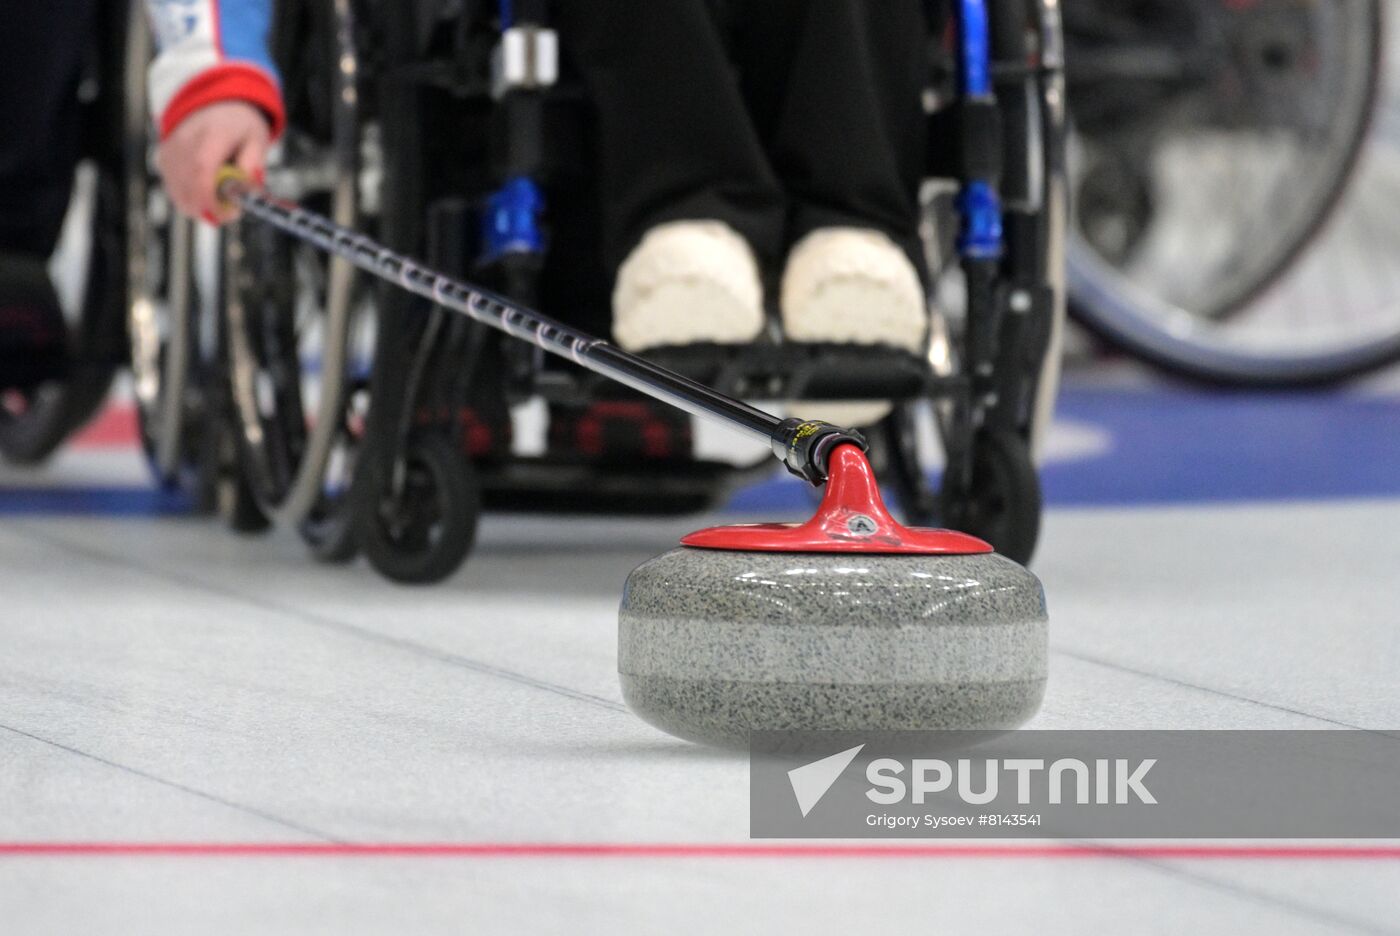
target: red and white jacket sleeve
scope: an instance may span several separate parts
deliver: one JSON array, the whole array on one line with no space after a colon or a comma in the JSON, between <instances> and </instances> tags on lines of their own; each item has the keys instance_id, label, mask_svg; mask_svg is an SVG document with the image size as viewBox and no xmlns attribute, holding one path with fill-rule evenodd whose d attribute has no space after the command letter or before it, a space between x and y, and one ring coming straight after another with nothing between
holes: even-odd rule
<instances>
[{"instance_id":1,"label":"red and white jacket sleeve","mask_svg":"<svg viewBox=\"0 0 1400 936\"><path fill-rule=\"evenodd\" d=\"M285 127L285 112L279 79L268 49L273 0L146 0L159 51L150 70L151 108L162 138L166 137L190 114L213 103L237 100L255 105L268 116L275 139Z\"/></svg>"}]
</instances>

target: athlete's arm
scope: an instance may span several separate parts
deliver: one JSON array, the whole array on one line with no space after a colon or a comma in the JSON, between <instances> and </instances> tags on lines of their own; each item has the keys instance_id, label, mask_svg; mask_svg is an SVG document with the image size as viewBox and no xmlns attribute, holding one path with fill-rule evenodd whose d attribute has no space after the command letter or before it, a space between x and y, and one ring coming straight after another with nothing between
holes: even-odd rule
<instances>
[{"instance_id":1,"label":"athlete's arm","mask_svg":"<svg viewBox=\"0 0 1400 936\"><path fill-rule=\"evenodd\" d=\"M150 71L151 107L161 139L157 161L171 198L184 214L224 220L229 213L218 205L214 189L218 168L231 162L253 177L261 176L269 145L283 129L285 114L279 82L267 45L272 13L271 0L146 0L159 51Z\"/></svg>"}]
</instances>

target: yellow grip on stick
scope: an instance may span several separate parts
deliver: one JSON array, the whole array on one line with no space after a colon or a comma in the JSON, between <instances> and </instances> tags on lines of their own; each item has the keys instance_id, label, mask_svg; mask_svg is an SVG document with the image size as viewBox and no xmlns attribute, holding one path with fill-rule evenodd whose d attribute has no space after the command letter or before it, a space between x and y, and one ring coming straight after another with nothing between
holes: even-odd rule
<instances>
[{"instance_id":1,"label":"yellow grip on stick","mask_svg":"<svg viewBox=\"0 0 1400 936\"><path fill-rule=\"evenodd\" d=\"M235 166L231 165L225 165L218 172L216 178L216 187L217 197L223 206L231 209L237 207L236 202L237 196L251 187L252 183L248 175Z\"/></svg>"}]
</instances>

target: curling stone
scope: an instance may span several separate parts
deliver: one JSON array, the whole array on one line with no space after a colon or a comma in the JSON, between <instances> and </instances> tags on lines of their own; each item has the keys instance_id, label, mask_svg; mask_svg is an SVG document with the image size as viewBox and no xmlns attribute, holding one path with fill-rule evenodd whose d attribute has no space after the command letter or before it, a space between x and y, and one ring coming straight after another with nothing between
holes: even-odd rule
<instances>
[{"instance_id":1,"label":"curling stone","mask_svg":"<svg viewBox=\"0 0 1400 936\"><path fill-rule=\"evenodd\" d=\"M625 701L645 721L679 738L724 746L745 746L752 730L893 732L919 730L1007 730L1023 724L1040 706L1047 675L1047 617L1042 586L1036 577L974 537L950 531L907 529L892 519L880 498L873 472L859 447L843 444L830 455L828 487L816 516L805 524L763 524L715 528L691 534L675 549L638 567L628 578L620 611L619 670Z\"/></svg>"}]
</instances>

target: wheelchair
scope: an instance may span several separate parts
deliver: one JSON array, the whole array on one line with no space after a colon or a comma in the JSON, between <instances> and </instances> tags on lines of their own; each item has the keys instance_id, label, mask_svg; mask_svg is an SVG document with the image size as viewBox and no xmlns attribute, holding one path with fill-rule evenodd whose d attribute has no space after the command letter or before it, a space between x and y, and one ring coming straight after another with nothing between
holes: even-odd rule
<instances>
[{"instance_id":1,"label":"wheelchair","mask_svg":"<svg viewBox=\"0 0 1400 936\"><path fill-rule=\"evenodd\" d=\"M433 582L453 573L470 551L483 510L662 515L698 512L721 505L736 488L771 471L770 459L748 466L697 458L679 462L599 465L555 454L467 455L460 414L485 393L498 394L512 407L534 403L581 408L608 395L603 381L400 291L373 286L343 261L321 257L253 221L228 228L220 250L220 334L242 512L296 528L321 560L344 561L362 550L374 568L395 582ZM926 108L932 149L925 192L925 238L938 300L927 353L793 343L772 332L750 346L659 349L647 357L731 395L756 399L889 400L893 413L869 432L874 463L912 523L949 526L981 535L1012 559L1029 560L1039 532L1041 500L1035 457L1058 388L1066 219L1064 72L1058 6L1051 0L930 0L935 23L950 15L963 42L931 37ZM583 327L608 322L609 277L593 253L589 218L596 213L586 154L591 126L587 98L561 58L545 1L415 0L392 6L352 0L288 0L278 5L273 48L283 71L290 129L269 167L268 188L372 234L387 245ZM938 439L945 462L939 487L932 486L920 439Z\"/></svg>"},{"instance_id":2,"label":"wheelchair","mask_svg":"<svg viewBox=\"0 0 1400 936\"><path fill-rule=\"evenodd\" d=\"M185 495L196 513L221 512L236 530L264 530L270 525L249 494L232 426L225 360L221 275L222 236L214 229L181 216L167 197L155 166L155 131L148 113L148 68L155 51L143 0L133 0L124 23L121 189L124 206L123 240L125 319L132 388L141 445L154 482L164 491Z\"/></svg>"},{"instance_id":3,"label":"wheelchair","mask_svg":"<svg viewBox=\"0 0 1400 936\"><path fill-rule=\"evenodd\" d=\"M126 153L120 143L126 115L121 40L125 35L126 11L121 4L104 4L84 65L74 106L81 108L81 147L72 203L53 265L67 274L58 281L68 327L68 366L65 375L30 388L8 390L0 398L0 456L9 463L27 466L42 463L98 412L126 358L122 303L127 281L125 226L127 201L124 183Z\"/></svg>"},{"instance_id":4,"label":"wheelchair","mask_svg":"<svg viewBox=\"0 0 1400 936\"><path fill-rule=\"evenodd\" d=\"M1266 3L1221 3L1216 0L1149 0L1128 5L1108 0L1069 0L1065 5L1072 118L1071 169L1074 205L1068 261L1072 317L1097 336L1170 373L1208 384L1255 387L1331 385L1400 360L1400 319L1394 303L1393 243L1377 232L1388 230L1387 162L1392 160L1394 75L1385 66L1394 26L1386 0L1276 0Z\"/></svg>"}]
</instances>

